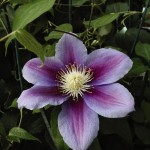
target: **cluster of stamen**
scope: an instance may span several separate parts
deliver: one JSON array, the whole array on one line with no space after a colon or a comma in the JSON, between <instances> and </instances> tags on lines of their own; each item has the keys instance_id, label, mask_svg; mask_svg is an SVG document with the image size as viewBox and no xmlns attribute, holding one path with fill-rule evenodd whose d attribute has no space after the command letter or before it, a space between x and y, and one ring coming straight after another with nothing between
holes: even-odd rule
<instances>
[{"instance_id":1,"label":"cluster of stamen","mask_svg":"<svg viewBox=\"0 0 150 150\"><path fill-rule=\"evenodd\" d=\"M69 95L73 97L73 100L78 100L78 99L79 94L82 98L83 95L83 92L90 92L89 90L91 89L91 85L88 85L88 81L89 83L93 78L93 73L89 67L88 69L84 66L72 64L69 65L66 65L64 69L58 72L57 76L57 80L59 83L59 87L61 92L65 94Z\"/></svg>"}]
</instances>

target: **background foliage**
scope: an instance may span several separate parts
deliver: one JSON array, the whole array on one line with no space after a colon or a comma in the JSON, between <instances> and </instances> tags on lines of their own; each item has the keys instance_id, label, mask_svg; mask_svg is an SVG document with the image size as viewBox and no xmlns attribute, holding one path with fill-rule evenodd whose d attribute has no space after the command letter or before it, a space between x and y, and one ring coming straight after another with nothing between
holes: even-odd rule
<instances>
[{"instance_id":1,"label":"background foliage","mask_svg":"<svg viewBox=\"0 0 150 150\"><path fill-rule=\"evenodd\" d=\"M21 75L21 70L26 61L34 57L40 57L43 62L44 60L44 56L54 56L55 45L64 32L73 32L77 34L87 47L89 52L102 47L112 47L129 55L134 62L133 67L129 73L121 80L119 82L129 89L135 99L135 111L128 115L127 117L119 119L110 119L99 116L100 120L100 130L98 136L88 150L150 150L150 76L149 72L150 64L150 0L71 0L1 0L0 3L0 85L0 150L24 150L28 149L45 150L55 149L53 145L56 145L58 150L70 150L63 141L57 129L57 118L60 108L56 108L52 106L48 106L41 111L37 110L31 111L24 109L22 110L18 110L16 101L22 90L30 87L31 85L24 80ZM52 130L52 137L49 136L41 114L46 114ZM52 140L56 141L54 144Z\"/></svg>"}]
</instances>

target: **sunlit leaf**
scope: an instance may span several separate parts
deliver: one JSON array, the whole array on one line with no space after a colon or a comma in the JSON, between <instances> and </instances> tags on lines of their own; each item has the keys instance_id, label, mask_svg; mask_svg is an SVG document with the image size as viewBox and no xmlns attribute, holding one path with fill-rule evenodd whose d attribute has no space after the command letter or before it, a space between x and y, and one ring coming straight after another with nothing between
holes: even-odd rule
<instances>
[{"instance_id":1,"label":"sunlit leaf","mask_svg":"<svg viewBox=\"0 0 150 150\"><path fill-rule=\"evenodd\" d=\"M40 57L43 62L44 60L44 53L42 45L28 32L26 30L20 29L21 30L17 30L15 33L15 36L16 38L25 48L34 53L39 57Z\"/></svg>"},{"instance_id":2,"label":"sunlit leaf","mask_svg":"<svg viewBox=\"0 0 150 150\"><path fill-rule=\"evenodd\" d=\"M21 6L16 10L13 22L13 31L19 29L24 28L27 24L31 22L42 14L51 9L54 4L55 0L35 0L32 2L28 3Z\"/></svg>"},{"instance_id":3,"label":"sunlit leaf","mask_svg":"<svg viewBox=\"0 0 150 150\"><path fill-rule=\"evenodd\" d=\"M120 14L121 13L112 13L110 14L104 15L96 19L91 21L91 26L95 29L99 28L100 27L104 26L112 22L118 18ZM89 21L87 21L83 23L86 25L88 25Z\"/></svg>"},{"instance_id":4,"label":"sunlit leaf","mask_svg":"<svg viewBox=\"0 0 150 150\"><path fill-rule=\"evenodd\" d=\"M102 26L99 30L99 34L100 36L104 36L110 33L112 29L112 24L111 23L104 26Z\"/></svg>"},{"instance_id":5,"label":"sunlit leaf","mask_svg":"<svg viewBox=\"0 0 150 150\"><path fill-rule=\"evenodd\" d=\"M32 140L40 142L40 140L32 135L30 133L23 129L18 127L13 127L9 132L8 136L13 137L15 137L21 139L28 140Z\"/></svg>"}]
</instances>

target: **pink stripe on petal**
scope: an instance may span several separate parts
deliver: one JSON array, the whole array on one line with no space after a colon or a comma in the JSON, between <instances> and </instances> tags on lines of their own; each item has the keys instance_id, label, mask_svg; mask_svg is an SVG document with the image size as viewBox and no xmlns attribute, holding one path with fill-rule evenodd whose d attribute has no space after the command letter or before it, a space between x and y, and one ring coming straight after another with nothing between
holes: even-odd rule
<instances>
[{"instance_id":1,"label":"pink stripe on petal","mask_svg":"<svg viewBox=\"0 0 150 150\"><path fill-rule=\"evenodd\" d=\"M59 92L58 87L52 87L38 86L34 86L29 89L23 91L18 99L18 108L20 108L24 107L31 110L36 109L42 108L43 107L49 104L52 105L57 105L61 104L68 99L67 96L61 96L63 95Z\"/></svg>"},{"instance_id":2,"label":"pink stripe on petal","mask_svg":"<svg viewBox=\"0 0 150 150\"><path fill-rule=\"evenodd\" d=\"M88 68L92 69L93 73L94 73L93 76L94 78L90 84L97 85L107 84L115 82L121 78L130 70L132 66L132 62L130 58L126 55L123 53L116 50L110 49L103 49L96 50L89 54L87 60L86 59L86 64Z\"/></svg>"},{"instance_id":3,"label":"pink stripe on petal","mask_svg":"<svg viewBox=\"0 0 150 150\"><path fill-rule=\"evenodd\" d=\"M86 103L92 110L105 117L114 118L125 117L126 115L134 110L134 99L128 90L123 86L117 83L114 83L114 84L98 86L96 86L92 89L91 93L85 93L83 97Z\"/></svg>"},{"instance_id":4,"label":"pink stripe on petal","mask_svg":"<svg viewBox=\"0 0 150 150\"><path fill-rule=\"evenodd\" d=\"M60 113L58 117L58 124L59 130L64 140L68 146L74 150L86 150L88 147L92 142L97 135L98 134L99 126L99 122L98 115L93 111L80 99L81 100L73 102L72 100L65 102L62 107L62 111Z\"/></svg>"},{"instance_id":5,"label":"pink stripe on petal","mask_svg":"<svg viewBox=\"0 0 150 150\"><path fill-rule=\"evenodd\" d=\"M31 60L26 63L23 69L23 77L29 82L33 84L48 86L52 86L56 85L56 75L61 68L63 67L63 63L59 60L54 57L49 57L48 59L48 56L45 60L44 64L42 67L42 63L40 59L38 58L31 59Z\"/></svg>"},{"instance_id":6,"label":"pink stripe on petal","mask_svg":"<svg viewBox=\"0 0 150 150\"><path fill-rule=\"evenodd\" d=\"M56 46L56 52L55 56L59 59L66 65L70 64L69 63L73 64L74 63L78 64L82 64L84 59L87 57L87 50L85 46L82 41L81 41L75 37L71 35L68 34L64 34Z\"/></svg>"}]
</instances>

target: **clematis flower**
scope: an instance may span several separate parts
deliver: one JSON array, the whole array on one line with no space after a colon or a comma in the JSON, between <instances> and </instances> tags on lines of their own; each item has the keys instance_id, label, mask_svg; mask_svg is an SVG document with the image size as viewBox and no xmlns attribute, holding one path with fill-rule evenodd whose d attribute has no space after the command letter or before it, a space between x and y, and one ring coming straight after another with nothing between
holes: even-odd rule
<instances>
[{"instance_id":1,"label":"clematis flower","mask_svg":"<svg viewBox=\"0 0 150 150\"><path fill-rule=\"evenodd\" d=\"M68 146L74 150L86 150L92 142L98 133L99 127L99 123L98 114L109 118L113 118L124 117L129 113L134 110L134 100L131 94L125 87L120 84L115 82L121 78L129 71L132 66L132 62L128 56L123 53L116 50L103 48L94 51L88 55L87 50L84 44L80 40L73 36L68 34L64 34L57 44L54 57L48 57L46 58L43 66L41 68L41 60L37 58L32 59L26 63L23 69L23 77L30 83L34 84L34 86L22 92L22 93L18 99L18 107L20 108L24 107L31 110L41 108L49 104L52 105L58 105L62 104L62 109L58 117L58 124L59 130L64 140Z\"/></svg>"}]
</instances>

